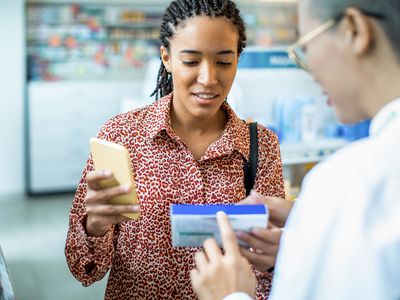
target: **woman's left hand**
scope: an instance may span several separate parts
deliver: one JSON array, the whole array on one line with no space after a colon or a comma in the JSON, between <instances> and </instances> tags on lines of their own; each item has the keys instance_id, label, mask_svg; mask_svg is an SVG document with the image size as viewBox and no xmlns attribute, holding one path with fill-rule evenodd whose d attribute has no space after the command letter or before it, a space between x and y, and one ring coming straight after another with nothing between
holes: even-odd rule
<instances>
[{"instance_id":1,"label":"woman's left hand","mask_svg":"<svg viewBox=\"0 0 400 300\"><path fill-rule=\"evenodd\" d=\"M282 228L277 227L270 223L267 228L254 228L250 233L246 233L241 231L236 232L237 238L249 245L252 249L245 248L241 247L241 253L250 263L254 265L257 270L264 272L266 271L275 265L277 255L280 243L280 239L282 234Z\"/></svg>"}]
</instances>

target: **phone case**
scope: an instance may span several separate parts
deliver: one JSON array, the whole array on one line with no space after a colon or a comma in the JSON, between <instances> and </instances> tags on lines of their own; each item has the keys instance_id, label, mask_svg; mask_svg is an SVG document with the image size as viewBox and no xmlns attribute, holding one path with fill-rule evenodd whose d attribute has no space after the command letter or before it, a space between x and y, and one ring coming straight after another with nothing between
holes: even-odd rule
<instances>
[{"instance_id":1,"label":"phone case","mask_svg":"<svg viewBox=\"0 0 400 300\"><path fill-rule=\"evenodd\" d=\"M124 146L111 142L96 138L91 138L90 141L92 157L94 164L96 170L109 170L114 174L114 178L110 180L104 180L100 183L102 187L106 188L124 184L129 184L132 186L132 190L129 194L121 195L114 197L110 200L110 203L115 204L122 204L126 205L133 204L138 204L138 200L136 192L136 188L134 183L129 153ZM139 219L139 213L127 213L123 216L133 219Z\"/></svg>"}]
</instances>

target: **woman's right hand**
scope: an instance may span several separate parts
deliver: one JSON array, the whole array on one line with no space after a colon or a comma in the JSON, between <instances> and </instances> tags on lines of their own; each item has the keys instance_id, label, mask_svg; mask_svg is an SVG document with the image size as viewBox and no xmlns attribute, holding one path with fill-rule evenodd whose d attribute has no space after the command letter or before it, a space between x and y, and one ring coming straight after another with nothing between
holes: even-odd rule
<instances>
[{"instance_id":1,"label":"woman's right hand","mask_svg":"<svg viewBox=\"0 0 400 300\"><path fill-rule=\"evenodd\" d=\"M114 223L116 224L130 220L129 218L121 215L125 213L134 213L139 212L139 205L118 205L109 203L109 201L112 197L129 193L133 187L124 185L107 188L101 187L100 182L104 180L110 180L113 178L113 174L109 171L94 171L87 174L86 178L87 182L87 192L85 197L86 211L87 216L85 229L89 236L98 237L104 236Z\"/></svg>"},{"instance_id":2,"label":"woman's right hand","mask_svg":"<svg viewBox=\"0 0 400 300\"><path fill-rule=\"evenodd\" d=\"M288 217L293 205L293 202L282 198L275 197L271 197L263 196L252 190L249 196L237 204L263 204L267 205L269 210L270 216L270 222L274 225L278 227L284 227Z\"/></svg>"}]
</instances>

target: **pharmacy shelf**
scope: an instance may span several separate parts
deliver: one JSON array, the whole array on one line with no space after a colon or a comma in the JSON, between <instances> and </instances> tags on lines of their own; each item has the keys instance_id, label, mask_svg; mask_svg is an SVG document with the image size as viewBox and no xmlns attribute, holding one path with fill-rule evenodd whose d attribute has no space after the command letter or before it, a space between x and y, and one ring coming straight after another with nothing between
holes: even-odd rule
<instances>
[{"instance_id":1,"label":"pharmacy shelf","mask_svg":"<svg viewBox=\"0 0 400 300\"><path fill-rule=\"evenodd\" d=\"M281 143L281 151L282 163L287 166L291 165L311 163L315 163L320 161L332 154L336 151L344 146L348 143L346 140L340 139L320 139L315 141L309 142L287 143Z\"/></svg>"},{"instance_id":2,"label":"pharmacy shelf","mask_svg":"<svg viewBox=\"0 0 400 300\"><path fill-rule=\"evenodd\" d=\"M166 6L171 2L167 0L134 0L136 1L128 0L78 0L80 1L74 0L27 0L27 3L31 3L36 4L34 3L43 4L76 4L78 3L84 5L90 4L99 5L125 5L138 6L159 5L164 5Z\"/></svg>"},{"instance_id":3,"label":"pharmacy shelf","mask_svg":"<svg viewBox=\"0 0 400 300\"><path fill-rule=\"evenodd\" d=\"M108 5L131 5L140 6L159 5L163 5L166 7L170 2L170 0L109 0L79 0L79 4L92 4L99 5L97 4ZM237 4L241 6L267 5L280 5L284 4L293 5L297 5L298 0L236 0ZM77 0L27 0L27 3L37 3L44 4L42 3L51 4L76 4Z\"/></svg>"}]
</instances>

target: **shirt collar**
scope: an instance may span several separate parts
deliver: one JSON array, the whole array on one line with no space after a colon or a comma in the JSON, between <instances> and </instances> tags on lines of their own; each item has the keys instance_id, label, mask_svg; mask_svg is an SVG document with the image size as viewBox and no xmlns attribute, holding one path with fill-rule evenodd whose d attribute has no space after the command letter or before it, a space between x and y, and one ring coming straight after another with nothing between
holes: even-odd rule
<instances>
[{"instance_id":1,"label":"shirt collar","mask_svg":"<svg viewBox=\"0 0 400 300\"><path fill-rule=\"evenodd\" d=\"M149 123L149 128L148 133L150 138L155 138L160 132L164 131L171 132L170 119L170 107L173 97L172 93L158 100L152 105L148 115Z\"/></svg>"},{"instance_id":2,"label":"shirt collar","mask_svg":"<svg viewBox=\"0 0 400 300\"><path fill-rule=\"evenodd\" d=\"M389 124L400 117L400 98L397 99L392 101L385 105L377 114L373 119L370 128L370 136L374 136L378 135L387 128Z\"/></svg>"},{"instance_id":3,"label":"shirt collar","mask_svg":"<svg viewBox=\"0 0 400 300\"><path fill-rule=\"evenodd\" d=\"M237 116L233 110L226 101L222 104L222 108L227 115L228 120L222 135L220 139L214 144L214 147L210 147L211 153L207 153L206 156L212 156L212 151L213 152L219 152L222 154L229 154L237 150L247 161L249 158L249 151L250 147L249 138L243 138L245 137L249 137L249 128L247 124ZM205 157L206 160L209 157Z\"/></svg>"},{"instance_id":4,"label":"shirt collar","mask_svg":"<svg viewBox=\"0 0 400 300\"><path fill-rule=\"evenodd\" d=\"M241 155L247 159L249 158L249 139L243 139L244 136L249 136L249 131L248 126L244 121L239 118L228 104L224 102L221 107L227 115L228 120L221 138L210 147L211 151L208 151L203 159L211 158L214 154L219 153L219 155L232 153L236 149ZM170 109L173 97L173 93L172 93L158 100L152 105L148 115L150 125L148 132L150 138L154 138L159 134L164 131L171 137L175 136L170 124Z\"/></svg>"}]
</instances>

